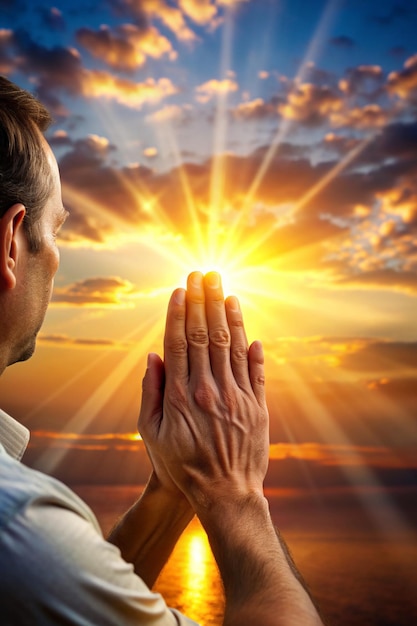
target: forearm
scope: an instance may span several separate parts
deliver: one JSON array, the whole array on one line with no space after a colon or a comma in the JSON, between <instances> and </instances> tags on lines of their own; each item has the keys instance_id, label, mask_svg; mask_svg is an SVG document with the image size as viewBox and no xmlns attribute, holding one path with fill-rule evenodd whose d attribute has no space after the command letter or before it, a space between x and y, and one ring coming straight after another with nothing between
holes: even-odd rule
<instances>
[{"instance_id":1,"label":"forearm","mask_svg":"<svg viewBox=\"0 0 417 626\"><path fill-rule=\"evenodd\" d=\"M185 498L166 491L160 485L156 479L152 476L141 497L125 514L110 533L108 540L119 548L124 559L134 565L135 571L144 581L151 588L169 557L178 539L194 515L193 511Z\"/></svg>"},{"instance_id":2,"label":"forearm","mask_svg":"<svg viewBox=\"0 0 417 626\"><path fill-rule=\"evenodd\" d=\"M198 508L197 513L206 531L223 580L226 599L224 626L242 626L256 624L279 626L292 626L296 624L303 626L321 626L322 623L295 567L288 555L288 551L277 535L269 514L268 503L260 493L240 498L226 498L215 500L210 506L206 503Z\"/></svg>"}]
</instances>

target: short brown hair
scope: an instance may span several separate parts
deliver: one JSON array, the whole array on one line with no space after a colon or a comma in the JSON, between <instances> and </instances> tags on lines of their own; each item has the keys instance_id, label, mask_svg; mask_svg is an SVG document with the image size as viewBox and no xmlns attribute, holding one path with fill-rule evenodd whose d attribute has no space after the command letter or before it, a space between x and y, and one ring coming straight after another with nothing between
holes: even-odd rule
<instances>
[{"instance_id":1,"label":"short brown hair","mask_svg":"<svg viewBox=\"0 0 417 626\"><path fill-rule=\"evenodd\" d=\"M52 191L53 183L51 170L45 152L41 135L48 127L52 120L48 111L33 95L17 86L5 77L0 76L0 219L13 204L21 203L27 208L24 223L30 247L34 253L42 247L37 225L45 205Z\"/></svg>"}]
</instances>

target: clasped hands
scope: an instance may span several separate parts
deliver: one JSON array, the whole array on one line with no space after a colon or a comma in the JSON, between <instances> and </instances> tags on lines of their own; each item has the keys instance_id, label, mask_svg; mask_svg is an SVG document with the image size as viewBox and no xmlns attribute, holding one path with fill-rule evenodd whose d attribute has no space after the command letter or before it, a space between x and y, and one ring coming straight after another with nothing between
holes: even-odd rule
<instances>
[{"instance_id":1,"label":"clasped hands","mask_svg":"<svg viewBox=\"0 0 417 626\"><path fill-rule=\"evenodd\" d=\"M225 301L219 274L211 272L204 276L199 272L193 272L188 277L186 290L178 289L173 292L168 307L164 343L164 362L156 353L148 356L148 366L143 382L142 402L138 425L152 462L157 479L165 490L179 496L178 490L186 497L195 511L208 506L218 498L243 497L253 492L261 493L268 462L268 413L265 400L264 377L264 358L261 344L257 341L248 346L242 315L237 298L230 296Z\"/></svg>"}]
</instances>

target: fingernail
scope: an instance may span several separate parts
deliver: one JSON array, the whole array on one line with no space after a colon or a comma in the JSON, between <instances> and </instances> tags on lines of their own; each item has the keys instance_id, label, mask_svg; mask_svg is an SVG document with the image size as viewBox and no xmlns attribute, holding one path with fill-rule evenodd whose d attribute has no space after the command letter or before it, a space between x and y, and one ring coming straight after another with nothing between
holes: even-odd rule
<instances>
[{"instance_id":1,"label":"fingernail","mask_svg":"<svg viewBox=\"0 0 417 626\"><path fill-rule=\"evenodd\" d=\"M227 303L229 310L234 311L240 311L239 302L236 296L229 296L227 299Z\"/></svg>"},{"instance_id":2,"label":"fingernail","mask_svg":"<svg viewBox=\"0 0 417 626\"><path fill-rule=\"evenodd\" d=\"M218 273L216 272L211 272L206 275L205 279L208 286L214 288L218 288L220 285L220 277Z\"/></svg>"},{"instance_id":3,"label":"fingernail","mask_svg":"<svg viewBox=\"0 0 417 626\"><path fill-rule=\"evenodd\" d=\"M183 306L185 302L185 291L182 289L178 289L175 293L175 300L176 304Z\"/></svg>"},{"instance_id":4,"label":"fingernail","mask_svg":"<svg viewBox=\"0 0 417 626\"><path fill-rule=\"evenodd\" d=\"M190 275L190 281L193 287L200 288L201 288L202 284L202 274L199 272L195 272Z\"/></svg>"}]
</instances>

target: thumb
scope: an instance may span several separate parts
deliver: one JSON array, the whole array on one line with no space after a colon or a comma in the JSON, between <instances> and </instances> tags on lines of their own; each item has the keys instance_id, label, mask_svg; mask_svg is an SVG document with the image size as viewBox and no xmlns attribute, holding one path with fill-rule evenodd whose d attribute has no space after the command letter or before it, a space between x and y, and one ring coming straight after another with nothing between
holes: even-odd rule
<instances>
[{"instance_id":1,"label":"thumb","mask_svg":"<svg viewBox=\"0 0 417 626\"><path fill-rule=\"evenodd\" d=\"M142 383L142 395L140 412L138 422L138 427L140 431L145 430L158 424L162 414L163 394L165 378L164 365L159 355L152 353L148 355L147 368Z\"/></svg>"}]
</instances>

